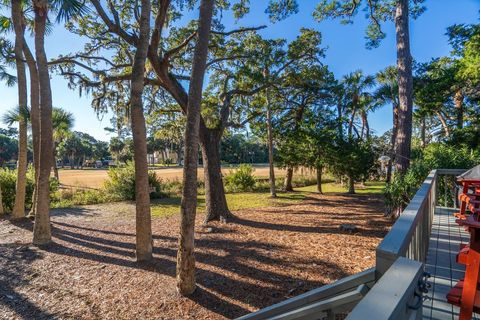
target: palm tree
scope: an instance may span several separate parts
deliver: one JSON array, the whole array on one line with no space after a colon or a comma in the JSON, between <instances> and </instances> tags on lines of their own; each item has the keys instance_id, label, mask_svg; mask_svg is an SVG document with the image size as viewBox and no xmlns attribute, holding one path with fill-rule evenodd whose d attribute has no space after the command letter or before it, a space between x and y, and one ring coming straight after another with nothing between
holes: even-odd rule
<instances>
[{"instance_id":1,"label":"palm tree","mask_svg":"<svg viewBox=\"0 0 480 320\"><path fill-rule=\"evenodd\" d=\"M28 108L26 105L20 106L13 109L4 114L2 119L4 123L11 126L17 122L19 126L18 145L17 179L16 182L16 190L14 207L12 213L12 219L20 219L25 217L25 207L27 171L27 125L29 117L29 112Z\"/></svg>"},{"instance_id":2,"label":"palm tree","mask_svg":"<svg viewBox=\"0 0 480 320\"><path fill-rule=\"evenodd\" d=\"M394 160L395 145L398 127L398 111L399 107L398 88L398 79L397 81L398 72L396 67L390 66L376 74L377 81L380 85L375 92L374 96L380 106L381 105L391 104L393 112L393 122L389 154L389 158L387 169L386 183L390 183L392 174L392 168Z\"/></svg>"},{"instance_id":3,"label":"palm tree","mask_svg":"<svg viewBox=\"0 0 480 320\"><path fill-rule=\"evenodd\" d=\"M367 126L366 111L361 109L363 104L365 107L369 98L370 94L367 90L375 85L375 78L369 75L365 76L361 70L357 70L345 76L342 81L345 89L345 95L348 100L348 104L351 113L348 124L348 137L351 138L353 137L353 130L356 130L355 125L355 119L357 116L357 112L361 112L360 116L362 120L362 124L364 128ZM357 130L357 134L360 135Z\"/></svg>"},{"instance_id":4,"label":"palm tree","mask_svg":"<svg viewBox=\"0 0 480 320\"><path fill-rule=\"evenodd\" d=\"M68 137L74 124L74 119L73 114L63 109L59 108L53 108L52 114L53 136L53 169L55 178L59 181L59 175L56 161L58 145L62 141Z\"/></svg>"},{"instance_id":5,"label":"palm tree","mask_svg":"<svg viewBox=\"0 0 480 320\"><path fill-rule=\"evenodd\" d=\"M33 243L40 245L50 242L51 238L51 233L49 211L50 202L49 187L49 178L52 165L51 162L52 158L51 153L53 149L52 110L52 96L48 66L48 62L46 57L44 41L49 8L49 4L47 0L33 0L32 3L35 16L34 33L35 50L39 80L40 90L40 103L41 107L40 120L40 148L36 206L35 220L33 234Z\"/></svg>"},{"instance_id":6,"label":"palm tree","mask_svg":"<svg viewBox=\"0 0 480 320\"><path fill-rule=\"evenodd\" d=\"M181 219L179 245L177 256L177 268L176 272L177 280L177 288L180 294L185 295L192 294L196 288L195 277L194 233L197 199L197 175L198 153L200 118L200 108L202 97L202 90L207 61L209 40L213 14L214 0L201 0L200 7L199 22L197 36L197 40L194 53L187 109L187 121L185 133L185 163L183 171L183 186L181 206Z\"/></svg>"},{"instance_id":7,"label":"palm tree","mask_svg":"<svg viewBox=\"0 0 480 320\"><path fill-rule=\"evenodd\" d=\"M15 85L18 79L14 75L10 74L7 70L7 64L11 64L10 57L12 56L12 52L14 52L14 48L10 42L4 38L0 38L0 82L5 83L9 88Z\"/></svg>"},{"instance_id":8,"label":"palm tree","mask_svg":"<svg viewBox=\"0 0 480 320\"><path fill-rule=\"evenodd\" d=\"M52 122L52 96L48 64L44 43L49 11L50 6L57 14L57 21L71 19L74 15L83 13L85 10L84 3L76 0L63 1L57 0L32 0L32 4L34 15L34 36L36 63L38 73L41 111L40 114L40 146L39 163L36 205L35 221L33 233L33 243L40 245L50 242L51 238L51 233L49 211L50 204L49 183L49 179L52 166L53 135Z\"/></svg>"},{"instance_id":9,"label":"palm tree","mask_svg":"<svg viewBox=\"0 0 480 320\"><path fill-rule=\"evenodd\" d=\"M25 216L26 179L27 167L27 124L29 114L27 104L27 86L26 69L24 61L23 46L24 45L23 36L25 28L22 22L22 6L20 0L12 0L11 12L12 18L8 23L4 23L4 31L8 30L8 25L12 25L15 33L14 58L17 75L16 79L18 91L18 109L7 112L4 116L4 122L10 125L17 122L19 126L17 174L15 202L12 214L12 219L19 219ZM2 74L1 78L7 77L7 85L9 82L9 77L5 75L5 72L1 69L0 74Z\"/></svg>"}]
</instances>

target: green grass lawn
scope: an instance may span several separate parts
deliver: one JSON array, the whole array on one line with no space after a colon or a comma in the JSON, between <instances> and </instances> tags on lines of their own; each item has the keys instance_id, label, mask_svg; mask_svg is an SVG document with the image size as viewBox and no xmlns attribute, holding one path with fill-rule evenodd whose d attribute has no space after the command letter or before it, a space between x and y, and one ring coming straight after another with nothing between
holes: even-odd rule
<instances>
[{"instance_id":1,"label":"green grass lawn","mask_svg":"<svg viewBox=\"0 0 480 320\"><path fill-rule=\"evenodd\" d=\"M364 187L359 186L361 185L356 185L355 188L356 193L361 194L382 194L386 183L382 182L374 182L366 182ZM346 187L342 187L341 185L331 182L322 184L322 191L325 193L341 193L347 191ZM316 192L317 190L316 185L312 185L304 187L294 189L303 192Z\"/></svg>"},{"instance_id":2,"label":"green grass lawn","mask_svg":"<svg viewBox=\"0 0 480 320\"><path fill-rule=\"evenodd\" d=\"M243 209L285 205L298 203L306 198L311 193L316 191L316 185L298 188L295 188L295 192L289 193L278 192L276 200L269 197L269 192L260 192L230 193L226 195L227 200L230 210L234 211ZM164 217L179 213L181 197L171 197L152 201L152 217ZM383 192L384 182L367 182L364 188L359 186L355 190L360 194L380 194ZM322 185L324 193L339 193L346 192L346 189L334 183L326 183ZM198 195L198 211L203 212L205 208L205 195Z\"/></svg>"}]
</instances>

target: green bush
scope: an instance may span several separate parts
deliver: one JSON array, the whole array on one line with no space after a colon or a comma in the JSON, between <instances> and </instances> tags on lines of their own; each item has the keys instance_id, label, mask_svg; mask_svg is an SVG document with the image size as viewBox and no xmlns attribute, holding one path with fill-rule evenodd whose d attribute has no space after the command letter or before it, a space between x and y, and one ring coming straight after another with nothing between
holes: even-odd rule
<instances>
[{"instance_id":1,"label":"green bush","mask_svg":"<svg viewBox=\"0 0 480 320\"><path fill-rule=\"evenodd\" d=\"M398 213L407 205L431 170L439 168L456 169L468 169L480 163L480 154L465 147L452 146L442 143L432 143L422 150L418 149L413 151L414 158L410 167L404 175L395 175L391 183L385 187L385 201L388 214L394 213ZM450 185L445 185L445 179L440 179L437 187L440 194L444 194L447 190L449 193L452 189ZM440 205L449 205L449 203L444 203L445 198L439 198ZM448 198L451 199L454 195Z\"/></svg>"},{"instance_id":2,"label":"green bush","mask_svg":"<svg viewBox=\"0 0 480 320\"><path fill-rule=\"evenodd\" d=\"M12 211L15 201L16 188L17 170L2 168L4 169L0 169L0 184L2 195L3 206L6 211ZM32 200L33 192L35 187L34 172L33 168L29 166L27 173L26 193L25 206L26 208L30 208L32 204ZM50 178L50 193L53 194L57 191L59 187L59 182L54 178Z\"/></svg>"},{"instance_id":3,"label":"green bush","mask_svg":"<svg viewBox=\"0 0 480 320\"><path fill-rule=\"evenodd\" d=\"M123 167L109 169L108 173L109 179L105 183L105 190L110 193L113 199L118 200L135 200L135 170L133 162L127 162L127 164ZM149 185L151 189L150 198L158 198L162 196L161 182L154 171L149 171L148 173Z\"/></svg>"},{"instance_id":4,"label":"green bush","mask_svg":"<svg viewBox=\"0 0 480 320\"><path fill-rule=\"evenodd\" d=\"M254 175L253 176L254 169L251 165L245 164L240 164L237 169L231 170L229 172L225 177L225 185L227 192L237 192L252 191L255 185L256 181Z\"/></svg>"},{"instance_id":5,"label":"green bush","mask_svg":"<svg viewBox=\"0 0 480 320\"><path fill-rule=\"evenodd\" d=\"M422 162L417 163L413 163L407 171L405 175L394 175L391 183L386 185L385 190L385 202L387 214L394 214L398 215L399 211L403 210L412 198L428 174L430 169Z\"/></svg>"}]
</instances>

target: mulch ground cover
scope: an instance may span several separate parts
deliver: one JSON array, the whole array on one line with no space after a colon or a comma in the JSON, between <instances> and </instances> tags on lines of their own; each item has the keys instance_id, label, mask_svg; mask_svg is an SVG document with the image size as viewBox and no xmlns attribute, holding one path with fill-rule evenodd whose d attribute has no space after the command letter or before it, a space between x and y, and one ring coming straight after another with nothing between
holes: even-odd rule
<instances>
[{"instance_id":1,"label":"mulch ground cover","mask_svg":"<svg viewBox=\"0 0 480 320\"><path fill-rule=\"evenodd\" d=\"M178 295L175 288L175 266L179 215L154 219L152 223L154 238L154 258L151 263L135 263L134 205L127 203L121 203L52 210L53 243L39 248L31 245L31 221L13 222L0 219L0 318L5 319L215 319L234 318L374 266L376 246L389 229L390 221L383 217L384 207L382 197L376 195L312 194L307 200L294 205L235 211L236 218L229 223L214 222L207 228L201 226L202 216L198 217L196 231L197 289L191 297L185 298ZM358 229L352 233L340 230L340 224L354 224Z\"/></svg>"}]
</instances>

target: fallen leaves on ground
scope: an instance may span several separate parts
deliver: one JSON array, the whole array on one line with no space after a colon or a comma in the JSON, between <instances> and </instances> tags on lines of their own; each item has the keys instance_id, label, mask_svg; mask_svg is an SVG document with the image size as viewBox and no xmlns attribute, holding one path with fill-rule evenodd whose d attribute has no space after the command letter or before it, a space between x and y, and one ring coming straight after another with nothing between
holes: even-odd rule
<instances>
[{"instance_id":1,"label":"fallen leaves on ground","mask_svg":"<svg viewBox=\"0 0 480 320\"><path fill-rule=\"evenodd\" d=\"M18 222L0 220L0 318L12 319L220 319L237 317L374 266L375 248L388 230L390 223L383 215L384 204L380 195L348 195L340 194L318 195L313 193L299 204L235 211L236 218L228 223L213 222L207 229L201 225L203 215L198 215L196 231L197 291L189 298L178 296L175 286L175 268L179 215L154 219L152 223L154 239L154 260L146 263L135 263L134 205L128 203L121 203L52 210L53 243L39 248L31 245L32 223L28 221ZM358 232L351 234L340 230L340 224L355 224Z\"/></svg>"}]
</instances>

